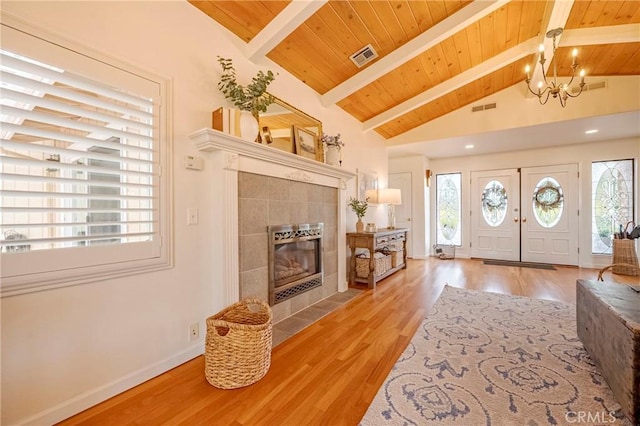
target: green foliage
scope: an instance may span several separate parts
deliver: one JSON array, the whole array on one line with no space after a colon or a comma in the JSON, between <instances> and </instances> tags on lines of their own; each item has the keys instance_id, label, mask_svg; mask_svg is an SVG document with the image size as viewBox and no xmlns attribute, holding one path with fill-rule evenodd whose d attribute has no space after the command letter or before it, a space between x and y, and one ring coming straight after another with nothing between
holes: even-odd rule
<instances>
[{"instance_id":1,"label":"green foliage","mask_svg":"<svg viewBox=\"0 0 640 426\"><path fill-rule=\"evenodd\" d=\"M355 198L351 197L350 197L348 205L354 212L358 218L359 219L360 219L365 216L368 206L368 198L363 201L360 201Z\"/></svg>"},{"instance_id":2,"label":"green foliage","mask_svg":"<svg viewBox=\"0 0 640 426\"><path fill-rule=\"evenodd\" d=\"M259 112L266 112L267 108L273 101L273 97L266 92L268 85L276 78L272 71L267 71L267 74L260 70L257 74L246 87L237 83L236 78L236 72L232 60L218 56L218 61L222 67L223 73L217 87L233 105L241 110L253 112L251 113L257 117Z\"/></svg>"}]
</instances>

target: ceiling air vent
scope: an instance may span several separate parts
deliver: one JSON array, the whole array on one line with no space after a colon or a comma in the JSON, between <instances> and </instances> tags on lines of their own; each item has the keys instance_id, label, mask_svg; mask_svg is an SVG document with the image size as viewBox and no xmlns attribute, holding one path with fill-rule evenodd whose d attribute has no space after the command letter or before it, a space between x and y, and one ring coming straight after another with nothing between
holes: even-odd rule
<instances>
[{"instance_id":1,"label":"ceiling air vent","mask_svg":"<svg viewBox=\"0 0 640 426\"><path fill-rule=\"evenodd\" d=\"M585 84L583 91L587 91L606 88L606 81L598 81L600 82L596 82ZM572 95L573 94L578 93L580 90L579 86L575 86L571 88Z\"/></svg>"},{"instance_id":2,"label":"ceiling air vent","mask_svg":"<svg viewBox=\"0 0 640 426\"><path fill-rule=\"evenodd\" d=\"M472 107L472 112L477 112L485 110L494 109L497 107L496 103L491 103L489 104L481 105Z\"/></svg>"},{"instance_id":3,"label":"ceiling air vent","mask_svg":"<svg viewBox=\"0 0 640 426\"><path fill-rule=\"evenodd\" d=\"M374 49L371 44L369 44L354 54L349 57L354 63L359 68L377 58L378 56L377 52Z\"/></svg>"}]
</instances>

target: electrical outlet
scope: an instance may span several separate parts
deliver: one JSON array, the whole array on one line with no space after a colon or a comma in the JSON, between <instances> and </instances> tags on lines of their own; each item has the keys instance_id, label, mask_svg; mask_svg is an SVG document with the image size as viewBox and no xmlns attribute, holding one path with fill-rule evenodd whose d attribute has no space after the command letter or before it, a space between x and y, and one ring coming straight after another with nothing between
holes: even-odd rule
<instances>
[{"instance_id":1,"label":"electrical outlet","mask_svg":"<svg viewBox=\"0 0 640 426\"><path fill-rule=\"evenodd\" d=\"M189 340L192 341L197 340L199 337L199 323L194 323L189 326Z\"/></svg>"}]
</instances>

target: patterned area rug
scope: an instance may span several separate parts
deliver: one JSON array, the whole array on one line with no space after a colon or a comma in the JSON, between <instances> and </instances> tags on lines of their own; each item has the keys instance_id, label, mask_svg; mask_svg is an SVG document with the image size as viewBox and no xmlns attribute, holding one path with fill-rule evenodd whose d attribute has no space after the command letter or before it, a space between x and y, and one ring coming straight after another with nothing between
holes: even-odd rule
<instances>
[{"instance_id":1,"label":"patterned area rug","mask_svg":"<svg viewBox=\"0 0 640 426\"><path fill-rule=\"evenodd\" d=\"M624 417L609 388L581 344L576 333L575 306L557 302L462 289L446 286L442 294L391 371L362 420L361 425L539 425L631 425Z\"/></svg>"}]
</instances>

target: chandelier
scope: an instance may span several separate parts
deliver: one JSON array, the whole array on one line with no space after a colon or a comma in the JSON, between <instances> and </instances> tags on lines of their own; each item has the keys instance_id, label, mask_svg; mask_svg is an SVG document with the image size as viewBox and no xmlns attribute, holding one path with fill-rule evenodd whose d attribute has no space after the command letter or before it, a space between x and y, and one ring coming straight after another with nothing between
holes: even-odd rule
<instances>
[{"instance_id":1,"label":"chandelier","mask_svg":"<svg viewBox=\"0 0 640 426\"><path fill-rule=\"evenodd\" d=\"M562 107L565 107L568 97L574 98L579 96L582 92L585 83L584 82L585 70L581 70L579 74L581 78L579 85L579 91L575 94L571 93L571 85L574 79L577 67L577 49L574 48L572 52L572 62L571 67L572 71L571 78L568 83L563 84L557 82L557 73L556 69L557 59L553 61L553 79L548 82L544 66L545 61L544 52L544 46L542 43L539 48L539 61L544 81L538 82L537 91L532 90L530 83L531 79L530 72L531 68L528 64L525 69L527 86L529 91L534 95L538 97L540 104L544 105L548 101L549 97L558 98ZM545 37L553 39L553 49L554 59L557 48L556 43L556 38L562 34L563 28L557 28L547 32Z\"/></svg>"}]
</instances>

